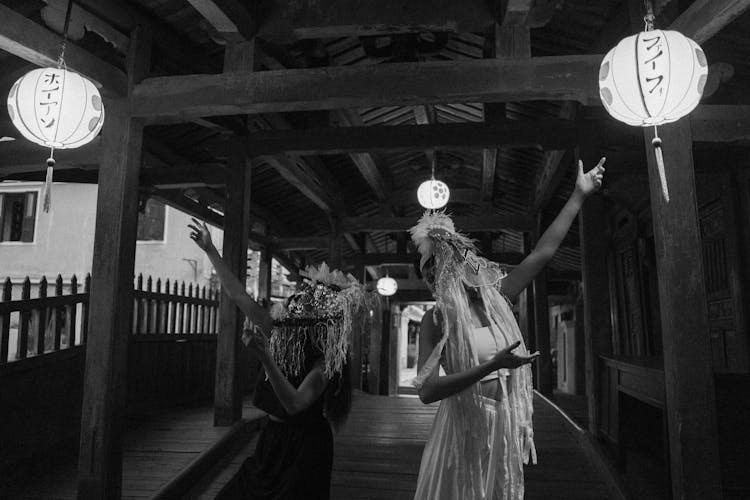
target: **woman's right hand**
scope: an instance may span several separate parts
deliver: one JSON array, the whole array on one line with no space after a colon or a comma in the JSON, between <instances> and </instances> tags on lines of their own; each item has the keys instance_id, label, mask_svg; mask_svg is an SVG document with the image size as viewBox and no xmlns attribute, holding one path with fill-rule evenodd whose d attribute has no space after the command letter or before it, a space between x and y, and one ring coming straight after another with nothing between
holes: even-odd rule
<instances>
[{"instance_id":1,"label":"woman's right hand","mask_svg":"<svg viewBox=\"0 0 750 500\"><path fill-rule=\"evenodd\" d=\"M191 231L190 237L202 250L207 251L213 247L210 233L205 223L200 222L194 218L192 218L192 224L187 225Z\"/></svg>"},{"instance_id":2,"label":"woman's right hand","mask_svg":"<svg viewBox=\"0 0 750 500\"><path fill-rule=\"evenodd\" d=\"M517 341L506 348L496 353L491 362L495 367L495 369L499 369L503 368L514 369L519 367L525 364L529 364L541 355L538 351L527 356L519 356L512 352L514 350L520 345L520 341Z\"/></svg>"}]
</instances>

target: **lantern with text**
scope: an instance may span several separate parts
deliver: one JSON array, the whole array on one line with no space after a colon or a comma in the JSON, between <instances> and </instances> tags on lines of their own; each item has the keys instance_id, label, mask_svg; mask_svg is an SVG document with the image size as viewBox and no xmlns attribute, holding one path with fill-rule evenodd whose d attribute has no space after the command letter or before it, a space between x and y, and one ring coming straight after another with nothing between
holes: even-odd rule
<instances>
[{"instance_id":1,"label":"lantern with text","mask_svg":"<svg viewBox=\"0 0 750 500\"><path fill-rule=\"evenodd\" d=\"M433 210L442 208L448 203L450 195L450 191L447 185L443 182L435 179L436 153L431 161L431 178L421 183L417 191L417 195L418 201L422 207Z\"/></svg>"},{"instance_id":2,"label":"lantern with text","mask_svg":"<svg viewBox=\"0 0 750 500\"><path fill-rule=\"evenodd\" d=\"M395 279L388 276L386 276L377 280L377 291L380 295L385 296L391 296L395 294L398 289L398 285Z\"/></svg>"},{"instance_id":3,"label":"lantern with text","mask_svg":"<svg viewBox=\"0 0 750 500\"><path fill-rule=\"evenodd\" d=\"M47 163L43 208L45 212L49 211L51 204L51 193L54 161L54 150L80 147L88 143L96 137L104 123L104 110L100 94L92 82L77 73L68 70L65 61L65 51L73 4L72 0L67 3L57 66L32 70L17 80L11 88L7 101L8 112L13 124L24 137L51 150Z\"/></svg>"},{"instance_id":4,"label":"lantern with text","mask_svg":"<svg viewBox=\"0 0 750 500\"><path fill-rule=\"evenodd\" d=\"M661 140L658 136L657 126L675 121L689 113L696 107L702 95L708 72L707 60L700 46L690 39L675 31L653 30L653 14L650 10L644 18L646 25L645 31L624 39L605 56L600 67L599 82L601 99L606 109L613 117L630 125L645 127L653 126L655 136L653 142L664 199L669 202L669 197L661 148Z\"/></svg>"}]
</instances>

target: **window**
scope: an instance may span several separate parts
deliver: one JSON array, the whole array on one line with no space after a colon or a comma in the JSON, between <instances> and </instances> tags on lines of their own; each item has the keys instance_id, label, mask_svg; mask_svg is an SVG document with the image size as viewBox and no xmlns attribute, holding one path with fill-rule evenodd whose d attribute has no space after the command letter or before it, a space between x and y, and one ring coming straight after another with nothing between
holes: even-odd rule
<instances>
[{"instance_id":1,"label":"window","mask_svg":"<svg viewBox=\"0 0 750 500\"><path fill-rule=\"evenodd\" d=\"M0 193L0 242L33 242L36 216L37 194L39 193L35 192L8 192Z\"/></svg>"},{"instance_id":2,"label":"window","mask_svg":"<svg viewBox=\"0 0 750 500\"><path fill-rule=\"evenodd\" d=\"M165 216L166 208L164 204L149 198L146 204L145 209L139 213L138 220L137 241L152 241L159 242L164 241L165 223Z\"/></svg>"}]
</instances>

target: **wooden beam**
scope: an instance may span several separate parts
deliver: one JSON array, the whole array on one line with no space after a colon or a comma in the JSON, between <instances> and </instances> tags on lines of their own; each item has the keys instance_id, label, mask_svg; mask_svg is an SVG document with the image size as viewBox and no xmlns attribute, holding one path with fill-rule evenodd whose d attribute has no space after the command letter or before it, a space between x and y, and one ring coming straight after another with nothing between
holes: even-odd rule
<instances>
[{"instance_id":1,"label":"wooden beam","mask_svg":"<svg viewBox=\"0 0 750 500\"><path fill-rule=\"evenodd\" d=\"M703 44L727 25L746 11L750 6L750 0L696 0L670 25L669 29L677 31L692 39L699 44Z\"/></svg>"},{"instance_id":2,"label":"wooden beam","mask_svg":"<svg viewBox=\"0 0 750 500\"><path fill-rule=\"evenodd\" d=\"M450 199L449 203L474 204L483 204L480 194L480 190L472 188L459 188L450 190ZM387 200L390 205L415 205L418 203L417 196L418 185L408 189L402 189L391 193Z\"/></svg>"},{"instance_id":3,"label":"wooden beam","mask_svg":"<svg viewBox=\"0 0 750 500\"><path fill-rule=\"evenodd\" d=\"M533 58L526 60L509 59L396 63L366 66L349 66L225 74L173 76L147 79L135 88L134 115L148 118L153 122L180 122L195 117L257 113L436 103L544 100L576 100L584 104L600 102L597 78L602 55L577 55Z\"/></svg>"},{"instance_id":4,"label":"wooden beam","mask_svg":"<svg viewBox=\"0 0 750 500\"><path fill-rule=\"evenodd\" d=\"M278 171L280 175L325 212L328 213L334 211L334 203L329 192L324 189L311 171L303 170L299 163L285 155L281 155L271 156L260 156L258 160L266 163Z\"/></svg>"},{"instance_id":5,"label":"wooden beam","mask_svg":"<svg viewBox=\"0 0 750 500\"><path fill-rule=\"evenodd\" d=\"M319 237L278 237L272 239L273 245L276 249L285 251L306 250L328 250L330 237L321 236Z\"/></svg>"},{"instance_id":6,"label":"wooden beam","mask_svg":"<svg viewBox=\"0 0 750 500\"><path fill-rule=\"evenodd\" d=\"M497 215L493 216L465 217L464 216L452 217L458 230L465 232L476 232L509 230L528 231L534 227L534 219L524 215ZM418 217L345 217L342 222L342 231L347 232L394 232L407 231L416 224Z\"/></svg>"},{"instance_id":7,"label":"wooden beam","mask_svg":"<svg viewBox=\"0 0 750 500\"><path fill-rule=\"evenodd\" d=\"M56 66L60 48L61 37L41 26L4 5L0 5L0 17L3 21L0 25L0 49L17 56L39 66ZM69 41L66 46L65 57L66 63L69 68L86 76L96 84L103 96L123 96L127 90L126 76L122 70L100 59Z\"/></svg>"},{"instance_id":8,"label":"wooden beam","mask_svg":"<svg viewBox=\"0 0 750 500\"><path fill-rule=\"evenodd\" d=\"M665 171L671 199L665 203L652 145L653 130L644 128L644 143L647 150L651 205L657 268L666 394L666 415L669 439L672 498L709 500L722 498L714 382L708 324L707 300L702 269L703 262L692 154L693 148L689 122L684 120L659 127L659 134L662 139Z\"/></svg>"},{"instance_id":9,"label":"wooden beam","mask_svg":"<svg viewBox=\"0 0 750 500\"><path fill-rule=\"evenodd\" d=\"M107 119L102 131L102 168L108 173L99 181L92 269L93 276L89 304L89 322L94 332L87 338L77 483L77 500L91 500L105 498L120 498L122 483L122 446L125 423L125 416L128 349L133 302L133 282L138 215L137 204L143 121L131 117L129 97L105 100ZM138 30L133 36L127 60L129 87L146 73L149 67L151 46L150 34Z\"/></svg>"},{"instance_id":10,"label":"wooden beam","mask_svg":"<svg viewBox=\"0 0 750 500\"><path fill-rule=\"evenodd\" d=\"M362 176L375 194L378 200L381 201L385 199L388 188L377 162L370 153L365 152L363 153L353 153L349 155L351 159L360 172ZM349 127L359 127L363 126L361 117L357 111L352 109L337 110L336 113L340 124Z\"/></svg>"},{"instance_id":11,"label":"wooden beam","mask_svg":"<svg viewBox=\"0 0 750 500\"><path fill-rule=\"evenodd\" d=\"M560 149L545 152L543 164L538 176L531 202L531 208L532 212L536 212L542 209L546 205L557 189L566 171L562 161L567 151ZM578 111L578 103L571 101L567 101L562 104L558 115L561 119L574 120ZM593 167L591 164L588 168Z\"/></svg>"},{"instance_id":12,"label":"wooden beam","mask_svg":"<svg viewBox=\"0 0 750 500\"><path fill-rule=\"evenodd\" d=\"M235 41L242 39L248 40L253 38L255 30L254 23L249 11L237 0L187 0L209 23L220 35L228 40Z\"/></svg>"},{"instance_id":13,"label":"wooden beam","mask_svg":"<svg viewBox=\"0 0 750 500\"><path fill-rule=\"evenodd\" d=\"M389 264L392 265L409 265L418 264L420 260L420 255L416 253L369 253L355 256L347 260L348 263L357 266L363 265L366 266L376 266ZM485 256L490 260L507 265L518 265L522 260L524 255L517 252L504 252L502 253L493 253Z\"/></svg>"},{"instance_id":14,"label":"wooden beam","mask_svg":"<svg viewBox=\"0 0 750 500\"><path fill-rule=\"evenodd\" d=\"M457 3L450 0L415 0L407 2L396 0L359 0L355 2L338 2L334 0L318 0L314 2L297 2L289 0L280 0L277 8L266 17L259 29L259 37L280 42L293 40L369 36L389 36L407 33L440 32L482 32L494 22L493 14L488 3L480 0L467 0Z\"/></svg>"},{"instance_id":15,"label":"wooden beam","mask_svg":"<svg viewBox=\"0 0 750 500\"><path fill-rule=\"evenodd\" d=\"M503 146L532 147L540 146L546 149L563 149L573 146L578 139L573 121L559 119L539 120L508 120L496 123L460 123L421 125L344 127L313 129L275 130L257 131L252 134L249 151L252 156L275 154L282 152L301 155L336 154L347 154L365 151L403 151L432 148L441 150L461 148L474 148Z\"/></svg>"}]
</instances>

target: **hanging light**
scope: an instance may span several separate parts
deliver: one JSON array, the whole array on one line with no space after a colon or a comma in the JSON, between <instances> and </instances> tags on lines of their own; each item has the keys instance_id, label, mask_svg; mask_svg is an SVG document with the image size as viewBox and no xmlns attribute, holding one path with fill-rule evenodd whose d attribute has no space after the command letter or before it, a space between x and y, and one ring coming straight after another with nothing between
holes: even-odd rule
<instances>
[{"instance_id":1,"label":"hanging light","mask_svg":"<svg viewBox=\"0 0 750 500\"><path fill-rule=\"evenodd\" d=\"M381 278L377 282L377 290L380 295L388 297L394 295L398 289L398 285L395 279L392 278L386 274L386 276Z\"/></svg>"},{"instance_id":2,"label":"hanging light","mask_svg":"<svg viewBox=\"0 0 750 500\"><path fill-rule=\"evenodd\" d=\"M438 209L443 207L449 202L450 191L447 185L443 182L435 179L435 173L436 155L434 153L431 166L431 178L420 185L417 192L418 200L421 206L427 209Z\"/></svg>"},{"instance_id":3,"label":"hanging light","mask_svg":"<svg viewBox=\"0 0 750 500\"><path fill-rule=\"evenodd\" d=\"M57 67L40 68L32 70L17 80L11 88L7 101L8 112L13 124L25 138L37 144L50 148L50 155L47 161L47 172L43 208L47 213L51 205L51 188L54 163L54 149L76 148L87 144L97 136L104 122L104 110L100 94L92 82L80 75L67 69L64 59L64 54L72 2L70 1L67 9L63 36Z\"/></svg>"},{"instance_id":4,"label":"hanging light","mask_svg":"<svg viewBox=\"0 0 750 500\"><path fill-rule=\"evenodd\" d=\"M605 108L613 117L630 125L654 128L655 137L653 142L664 199L669 202L669 197L661 148L661 140L658 136L657 126L675 121L689 113L696 107L702 95L708 72L707 60L700 46L692 40L675 31L655 30L653 24L654 20L653 9L650 2L646 0L645 31L625 38L604 57L600 69L599 78L600 96Z\"/></svg>"}]
</instances>

